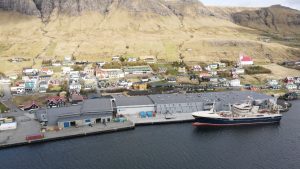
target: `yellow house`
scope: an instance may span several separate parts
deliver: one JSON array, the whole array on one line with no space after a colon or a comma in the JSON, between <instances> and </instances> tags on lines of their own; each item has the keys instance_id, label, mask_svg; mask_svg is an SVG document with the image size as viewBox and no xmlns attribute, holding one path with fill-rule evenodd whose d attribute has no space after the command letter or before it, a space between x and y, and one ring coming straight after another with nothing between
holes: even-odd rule
<instances>
[{"instance_id":1,"label":"yellow house","mask_svg":"<svg viewBox=\"0 0 300 169\"><path fill-rule=\"evenodd\" d=\"M140 91L144 90L147 90L148 88L148 84L146 83L136 83L134 84L133 85L133 89L136 90L142 90Z\"/></svg>"}]
</instances>

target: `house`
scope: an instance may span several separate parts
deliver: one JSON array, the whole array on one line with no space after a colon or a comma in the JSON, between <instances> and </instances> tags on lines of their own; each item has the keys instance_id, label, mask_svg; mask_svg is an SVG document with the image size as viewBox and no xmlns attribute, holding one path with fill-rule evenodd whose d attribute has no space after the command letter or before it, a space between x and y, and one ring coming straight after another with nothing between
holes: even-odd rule
<instances>
[{"instance_id":1,"label":"house","mask_svg":"<svg viewBox=\"0 0 300 169\"><path fill-rule=\"evenodd\" d=\"M136 90L141 90L141 91L149 89L148 88L148 84L143 82L137 82L139 83L134 83L133 85L133 89Z\"/></svg>"},{"instance_id":2,"label":"house","mask_svg":"<svg viewBox=\"0 0 300 169\"><path fill-rule=\"evenodd\" d=\"M91 64L90 64L85 67L84 68L83 73L89 76L94 76L95 74L95 70Z\"/></svg>"},{"instance_id":3,"label":"house","mask_svg":"<svg viewBox=\"0 0 300 169\"><path fill-rule=\"evenodd\" d=\"M52 64L52 66L56 67L60 67L62 65L61 62L57 61L53 61Z\"/></svg>"},{"instance_id":4,"label":"house","mask_svg":"<svg viewBox=\"0 0 300 169\"><path fill-rule=\"evenodd\" d=\"M74 81L78 82L80 78L80 74L79 71L71 71L69 74L69 79Z\"/></svg>"},{"instance_id":5,"label":"house","mask_svg":"<svg viewBox=\"0 0 300 169\"><path fill-rule=\"evenodd\" d=\"M218 83L219 79L216 77L212 77L211 79L210 77L210 82L217 83Z\"/></svg>"},{"instance_id":6,"label":"house","mask_svg":"<svg viewBox=\"0 0 300 169\"><path fill-rule=\"evenodd\" d=\"M279 82L278 81L273 79L274 80L268 80L268 84L267 82L268 86L275 86L279 85Z\"/></svg>"},{"instance_id":7,"label":"house","mask_svg":"<svg viewBox=\"0 0 300 169\"><path fill-rule=\"evenodd\" d=\"M229 80L229 85L232 87L241 87L241 83L239 79L234 79L230 81Z\"/></svg>"},{"instance_id":8,"label":"house","mask_svg":"<svg viewBox=\"0 0 300 169\"><path fill-rule=\"evenodd\" d=\"M136 75L149 74L153 73L153 72L152 68L148 65L144 65L146 66L134 66L124 67L123 70L125 74L125 75L129 75L131 74Z\"/></svg>"},{"instance_id":9,"label":"house","mask_svg":"<svg viewBox=\"0 0 300 169\"><path fill-rule=\"evenodd\" d=\"M225 78L220 78L219 81L220 86L227 87L231 86L230 85L227 79Z\"/></svg>"},{"instance_id":10,"label":"house","mask_svg":"<svg viewBox=\"0 0 300 169\"><path fill-rule=\"evenodd\" d=\"M118 82L118 86L121 87L130 87L134 84L133 83L125 80L121 80Z\"/></svg>"},{"instance_id":11,"label":"house","mask_svg":"<svg viewBox=\"0 0 300 169\"><path fill-rule=\"evenodd\" d=\"M186 73L187 72L186 67L182 66L180 67L178 67L178 73Z\"/></svg>"},{"instance_id":12,"label":"house","mask_svg":"<svg viewBox=\"0 0 300 169\"><path fill-rule=\"evenodd\" d=\"M64 58L63 65L68 65L69 66L74 65L73 58L72 56L65 56Z\"/></svg>"},{"instance_id":13,"label":"house","mask_svg":"<svg viewBox=\"0 0 300 169\"><path fill-rule=\"evenodd\" d=\"M48 97L47 100L47 107L50 108L58 107L62 107L66 105L66 101L65 97L57 96L51 96L53 97Z\"/></svg>"},{"instance_id":14,"label":"house","mask_svg":"<svg viewBox=\"0 0 300 169\"><path fill-rule=\"evenodd\" d=\"M39 88L44 88L48 89L49 85L48 82L44 81L40 81L39 84Z\"/></svg>"},{"instance_id":15,"label":"house","mask_svg":"<svg viewBox=\"0 0 300 169\"><path fill-rule=\"evenodd\" d=\"M198 72L202 71L202 67L199 65L194 65L192 68L193 71Z\"/></svg>"},{"instance_id":16,"label":"house","mask_svg":"<svg viewBox=\"0 0 300 169\"><path fill-rule=\"evenodd\" d=\"M216 63L218 64L218 68L225 68L227 66L226 63L218 62L220 63Z\"/></svg>"},{"instance_id":17,"label":"house","mask_svg":"<svg viewBox=\"0 0 300 169\"><path fill-rule=\"evenodd\" d=\"M159 67L158 70L159 68L159 73L166 73L168 69L165 67Z\"/></svg>"},{"instance_id":18,"label":"house","mask_svg":"<svg viewBox=\"0 0 300 169\"><path fill-rule=\"evenodd\" d=\"M170 83L176 83L177 81L176 77L168 77L166 80Z\"/></svg>"},{"instance_id":19,"label":"house","mask_svg":"<svg viewBox=\"0 0 300 169\"><path fill-rule=\"evenodd\" d=\"M82 85L77 81L72 81L72 79L69 83L69 92L72 93L77 92L75 93L80 93L81 89L82 89Z\"/></svg>"},{"instance_id":20,"label":"house","mask_svg":"<svg viewBox=\"0 0 300 169\"><path fill-rule=\"evenodd\" d=\"M85 77L87 78L83 78L83 85L84 83L83 88L85 90L92 90L97 88L97 79L94 77Z\"/></svg>"},{"instance_id":21,"label":"house","mask_svg":"<svg viewBox=\"0 0 300 169\"><path fill-rule=\"evenodd\" d=\"M128 60L128 62L137 62L137 58L129 57Z\"/></svg>"},{"instance_id":22,"label":"house","mask_svg":"<svg viewBox=\"0 0 300 169\"><path fill-rule=\"evenodd\" d=\"M295 77L294 80L295 85L296 84L300 84L300 77Z\"/></svg>"},{"instance_id":23,"label":"house","mask_svg":"<svg viewBox=\"0 0 300 169\"><path fill-rule=\"evenodd\" d=\"M294 77L286 77L284 80L284 82L289 84L290 83L294 83L295 80Z\"/></svg>"},{"instance_id":24,"label":"house","mask_svg":"<svg viewBox=\"0 0 300 169\"><path fill-rule=\"evenodd\" d=\"M62 72L65 76L65 74L69 74L73 69L70 67L62 67Z\"/></svg>"},{"instance_id":25,"label":"house","mask_svg":"<svg viewBox=\"0 0 300 169\"><path fill-rule=\"evenodd\" d=\"M50 79L48 82L48 86L51 86L49 85L53 86L57 86L61 85L61 80L57 79Z\"/></svg>"},{"instance_id":26,"label":"house","mask_svg":"<svg viewBox=\"0 0 300 169\"><path fill-rule=\"evenodd\" d=\"M53 70L52 70L48 68L45 67L40 69L40 74L46 75L50 75L50 76L54 74Z\"/></svg>"},{"instance_id":27,"label":"house","mask_svg":"<svg viewBox=\"0 0 300 169\"><path fill-rule=\"evenodd\" d=\"M207 77L211 77L212 75L206 72L202 72L204 73L200 73L199 76L200 78Z\"/></svg>"},{"instance_id":28,"label":"house","mask_svg":"<svg viewBox=\"0 0 300 169\"><path fill-rule=\"evenodd\" d=\"M49 86L48 82L44 81L41 81L39 84L39 93L46 93Z\"/></svg>"},{"instance_id":29,"label":"house","mask_svg":"<svg viewBox=\"0 0 300 169\"><path fill-rule=\"evenodd\" d=\"M95 72L96 76L98 79L99 80L104 80L115 79L124 78L125 76L124 72L120 69L108 69L96 68Z\"/></svg>"},{"instance_id":30,"label":"house","mask_svg":"<svg viewBox=\"0 0 300 169\"><path fill-rule=\"evenodd\" d=\"M286 85L286 89L291 90L297 90L298 88L299 87L295 84L290 84L292 83Z\"/></svg>"},{"instance_id":31,"label":"house","mask_svg":"<svg viewBox=\"0 0 300 169\"><path fill-rule=\"evenodd\" d=\"M211 69L218 69L218 65L219 67L218 63L212 63L214 64L210 64L207 66Z\"/></svg>"},{"instance_id":32,"label":"house","mask_svg":"<svg viewBox=\"0 0 300 169\"><path fill-rule=\"evenodd\" d=\"M232 71L232 75L235 74L239 74L237 75L244 74L245 74L245 69L241 68L233 68Z\"/></svg>"},{"instance_id":33,"label":"house","mask_svg":"<svg viewBox=\"0 0 300 169\"><path fill-rule=\"evenodd\" d=\"M119 62L120 60L120 56L113 56L112 59L113 62Z\"/></svg>"},{"instance_id":34,"label":"house","mask_svg":"<svg viewBox=\"0 0 300 169\"><path fill-rule=\"evenodd\" d=\"M39 72L39 70L38 69L28 68L24 68L23 71L23 75L28 76L37 76Z\"/></svg>"},{"instance_id":35,"label":"house","mask_svg":"<svg viewBox=\"0 0 300 169\"><path fill-rule=\"evenodd\" d=\"M252 58L252 57L245 55L240 55L240 57L238 63L240 66L247 66L255 64L254 63L254 62Z\"/></svg>"},{"instance_id":36,"label":"house","mask_svg":"<svg viewBox=\"0 0 300 169\"><path fill-rule=\"evenodd\" d=\"M107 63L105 62L97 62L96 65L100 67L102 67Z\"/></svg>"},{"instance_id":37,"label":"house","mask_svg":"<svg viewBox=\"0 0 300 169\"><path fill-rule=\"evenodd\" d=\"M19 86L15 86L10 88L11 93L14 94L24 94L25 92L25 86L23 85Z\"/></svg>"},{"instance_id":38,"label":"house","mask_svg":"<svg viewBox=\"0 0 300 169\"><path fill-rule=\"evenodd\" d=\"M142 56L141 58L144 62L149 64L153 64L157 62L157 60L155 56Z\"/></svg>"},{"instance_id":39,"label":"house","mask_svg":"<svg viewBox=\"0 0 300 169\"><path fill-rule=\"evenodd\" d=\"M25 92L35 92L37 88L37 80L29 80L25 81L24 85L25 87Z\"/></svg>"},{"instance_id":40,"label":"house","mask_svg":"<svg viewBox=\"0 0 300 169\"><path fill-rule=\"evenodd\" d=\"M72 105L77 105L79 103L83 102L84 100L83 96L79 94L75 93L73 93L70 98L69 100Z\"/></svg>"},{"instance_id":41,"label":"house","mask_svg":"<svg viewBox=\"0 0 300 169\"><path fill-rule=\"evenodd\" d=\"M23 106L21 104L20 108L21 110L26 111L33 111L39 109L39 107L36 103L35 101L32 101L28 103Z\"/></svg>"}]
</instances>

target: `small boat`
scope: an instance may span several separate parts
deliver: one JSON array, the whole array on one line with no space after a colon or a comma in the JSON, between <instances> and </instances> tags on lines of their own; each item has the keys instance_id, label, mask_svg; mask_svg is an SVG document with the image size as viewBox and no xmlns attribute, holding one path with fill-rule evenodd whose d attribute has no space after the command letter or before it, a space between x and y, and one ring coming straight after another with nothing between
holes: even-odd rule
<instances>
[{"instance_id":1,"label":"small boat","mask_svg":"<svg viewBox=\"0 0 300 169\"><path fill-rule=\"evenodd\" d=\"M194 126L229 126L250 125L264 124L275 123L279 123L282 117L282 115L279 111L278 109L272 109L274 108L260 110L258 106L250 106L249 110L247 104L246 108L242 108L242 105L238 111L234 110L224 111L215 112L214 107L209 111L202 111L196 112L192 114L195 119ZM235 107L230 105L229 105L229 107Z\"/></svg>"}]
</instances>

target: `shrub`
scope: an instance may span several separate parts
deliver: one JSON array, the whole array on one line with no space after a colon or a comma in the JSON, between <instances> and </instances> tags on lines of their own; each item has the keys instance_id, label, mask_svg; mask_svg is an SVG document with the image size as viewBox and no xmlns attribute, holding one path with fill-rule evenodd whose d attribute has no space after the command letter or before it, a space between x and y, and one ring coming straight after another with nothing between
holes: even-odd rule
<instances>
[{"instance_id":1,"label":"shrub","mask_svg":"<svg viewBox=\"0 0 300 169\"><path fill-rule=\"evenodd\" d=\"M250 67L246 67L245 70L246 74L252 75L253 74L269 74L273 72L269 69L265 68L261 66L248 66Z\"/></svg>"}]
</instances>

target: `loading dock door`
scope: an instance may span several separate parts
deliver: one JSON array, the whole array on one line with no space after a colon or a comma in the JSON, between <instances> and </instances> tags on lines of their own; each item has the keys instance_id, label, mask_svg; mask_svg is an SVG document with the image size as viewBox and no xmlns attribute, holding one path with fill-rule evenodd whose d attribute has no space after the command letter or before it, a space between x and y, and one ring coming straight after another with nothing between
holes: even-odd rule
<instances>
[{"instance_id":1,"label":"loading dock door","mask_svg":"<svg viewBox=\"0 0 300 169\"><path fill-rule=\"evenodd\" d=\"M64 128L69 128L70 126L70 122L64 122Z\"/></svg>"}]
</instances>

